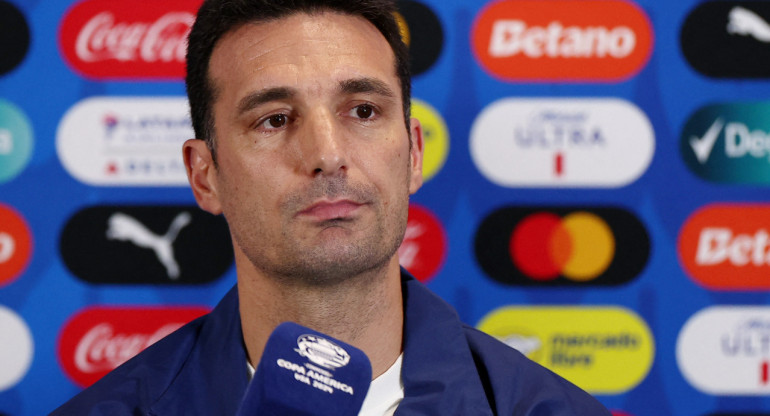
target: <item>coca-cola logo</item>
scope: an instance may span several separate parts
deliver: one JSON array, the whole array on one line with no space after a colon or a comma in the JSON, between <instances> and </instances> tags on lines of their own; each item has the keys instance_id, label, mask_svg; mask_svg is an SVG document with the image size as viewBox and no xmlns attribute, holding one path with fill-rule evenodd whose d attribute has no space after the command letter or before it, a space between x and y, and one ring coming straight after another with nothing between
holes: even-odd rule
<instances>
[{"instance_id":1,"label":"coca-cola logo","mask_svg":"<svg viewBox=\"0 0 770 416\"><path fill-rule=\"evenodd\" d=\"M432 279L441 267L444 261L447 250L446 236L443 227L437 217L425 207L412 203L409 208L409 216L404 238L398 251L399 263L424 284Z\"/></svg>"},{"instance_id":2,"label":"coca-cola logo","mask_svg":"<svg viewBox=\"0 0 770 416\"><path fill-rule=\"evenodd\" d=\"M60 362L65 372L74 382L82 387L87 387L115 368L186 323L208 312L209 308L201 307L144 308L93 307L77 313L63 328L60 335L58 348Z\"/></svg>"},{"instance_id":3,"label":"coca-cola logo","mask_svg":"<svg viewBox=\"0 0 770 416\"><path fill-rule=\"evenodd\" d=\"M194 21L196 12L202 0L174 0L159 2L150 1L130 2L116 2L105 0L87 0L77 4L68 11L61 25L59 35L60 48L66 60L75 71L92 78L129 79L166 79L183 78L185 74L185 57L187 46L187 37Z\"/></svg>"}]
</instances>

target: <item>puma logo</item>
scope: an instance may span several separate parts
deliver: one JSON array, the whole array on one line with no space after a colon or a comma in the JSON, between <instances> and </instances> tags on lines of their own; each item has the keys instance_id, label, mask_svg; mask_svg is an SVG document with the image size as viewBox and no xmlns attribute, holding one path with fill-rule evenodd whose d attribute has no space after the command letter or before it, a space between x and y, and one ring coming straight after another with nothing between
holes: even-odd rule
<instances>
[{"instance_id":1,"label":"puma logo","mask_svg":"<svg viewBox=\"0 0 770 416\"><path fill-rule=\"evenodd\" d=\"M139 247L153 250L157 258L165 268L170 279L175 280L180 276L179 266L174 257L173 244L181 230L191 222L191 215L187 212L182 212L175 217L165 235L156 235L136 219L123 213L118 212L111 215L108 220L108 228L105 236L111 240L128 241Z\"/></svg>"},{"instance_id":2,"label":"puma logo","mask_svg":"<svg viewBox=\"0 0 770 416\"><path fill-rule=\"evenodd\" d=\"M729 34L748 35L761 42L770 43L770 25L762 17L747 9L739 6L731 8L729 15L729 20L727 26L727 30Z\"/></svg>"}]
</instances>

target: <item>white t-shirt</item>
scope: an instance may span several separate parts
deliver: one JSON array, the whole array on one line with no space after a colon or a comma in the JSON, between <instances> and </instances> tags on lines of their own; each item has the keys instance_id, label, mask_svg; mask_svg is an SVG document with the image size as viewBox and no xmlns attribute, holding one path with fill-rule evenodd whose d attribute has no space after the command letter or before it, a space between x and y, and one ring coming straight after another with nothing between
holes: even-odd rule
<instances>
[{"instance_id":1,"label":"white t-shirt","mask_svg":"<svg viewBox=\"0 0 770 416\"><path fill-rule=\"evenodd\" d=\"M400 354L392 366L382 374L372 381L358 416L392 416L404 396L404 388L401 376L402 362L403 354Z\"/></svg>"},{"instance_id":2,"label":"white t-shirt","mask_svg":"<svg viewBox=\"0 0 770 416\"><path fill-rule=\"evenodd\" d=\"M382 374L372 381L358 416L392 416L404 396L404 388L401 376L402 363L403 353L398 356L394 364ZM255 371L254 367L248 362L247 363L250 378L253 378Z\"/></svg>"}]
</instances>

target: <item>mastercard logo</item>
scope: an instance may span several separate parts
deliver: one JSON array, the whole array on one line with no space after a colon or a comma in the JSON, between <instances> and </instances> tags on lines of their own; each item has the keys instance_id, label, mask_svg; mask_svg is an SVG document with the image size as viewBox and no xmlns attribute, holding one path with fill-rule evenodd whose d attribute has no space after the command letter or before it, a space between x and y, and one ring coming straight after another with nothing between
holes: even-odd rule
<instances>
[{"instance_id":1,"label":"mastercard logo","mask_svg":"<svg viewBox=\"0 0 770 416\"><path fill-rule=\"evenodd\" d=\"M512 285L579 285L583 284L614 285L628 282L642 271L649 257L650 243L648 235L642 224L630 213L622 209L610 207L592 208L530 208L508 207L497 210L484 219L475 236L475 252L481 268L492 278L501 283Z\"/></svg>"}]
</instances>

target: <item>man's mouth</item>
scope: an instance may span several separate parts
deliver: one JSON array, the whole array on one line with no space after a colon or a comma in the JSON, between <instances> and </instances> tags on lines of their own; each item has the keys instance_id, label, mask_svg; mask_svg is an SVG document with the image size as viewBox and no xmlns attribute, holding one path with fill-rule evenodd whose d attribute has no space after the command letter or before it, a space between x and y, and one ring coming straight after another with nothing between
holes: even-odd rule
<instances>
[{"instance_id":1,"label":"man's mouth","mask_svg":"<svg viewBox=\"0 0 770 416\"><path fill-rule=\"evenodd\" d=\"M337 201L322 201L315 203L298 213L299 216L305 216L317 221L325 221L339 219L350 219L363 204L354 202L349 200L339 200Z\"/></svg>"}]
</instances>

